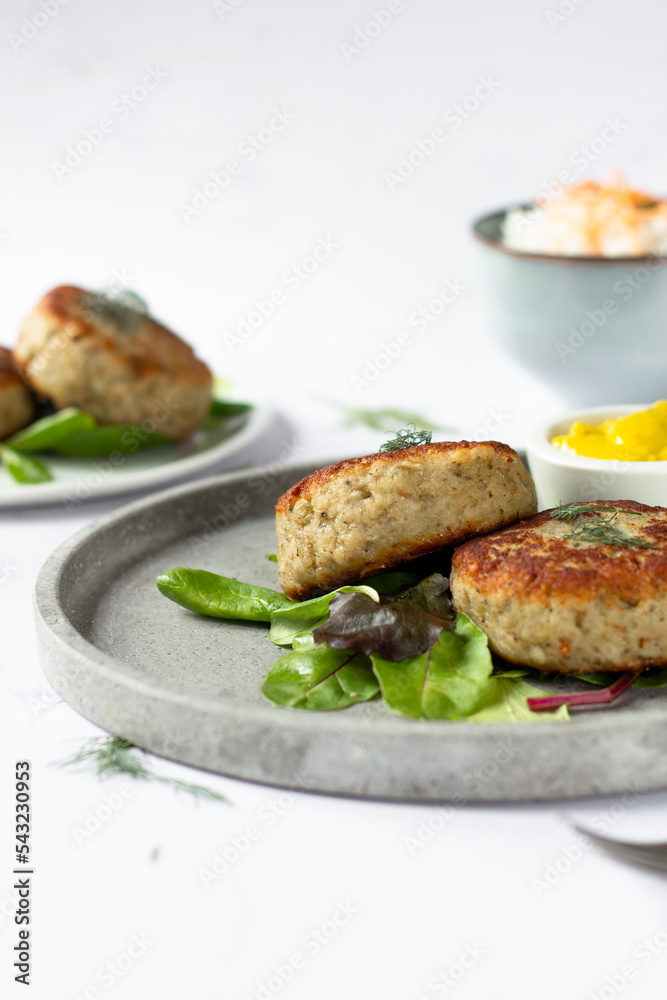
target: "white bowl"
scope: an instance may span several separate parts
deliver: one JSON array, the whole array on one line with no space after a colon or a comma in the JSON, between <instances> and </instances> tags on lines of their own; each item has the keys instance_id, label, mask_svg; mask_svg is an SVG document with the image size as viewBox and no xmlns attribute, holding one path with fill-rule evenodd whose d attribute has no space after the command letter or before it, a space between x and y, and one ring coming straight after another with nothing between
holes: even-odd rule
<instances>
[{"instance_id":1,"label":"white bowl","mask_svg":"<svg viewBox=\"0 0 667 1000\"><path fill-rule=\"evenodd\" d=\"M595 425L607 419L633 414L651 405L643 403L632 405L611 405L570 412L558 418L541 422L529 432L526 449L529 468L536 485L539 508L543 509L574 501L611 500L632 500L654 506L667 506L667 461L627 461L590 458L566 453L554 447L550 442L554 436L566 433L576 420Z\"/></svg>"}]
</instances>

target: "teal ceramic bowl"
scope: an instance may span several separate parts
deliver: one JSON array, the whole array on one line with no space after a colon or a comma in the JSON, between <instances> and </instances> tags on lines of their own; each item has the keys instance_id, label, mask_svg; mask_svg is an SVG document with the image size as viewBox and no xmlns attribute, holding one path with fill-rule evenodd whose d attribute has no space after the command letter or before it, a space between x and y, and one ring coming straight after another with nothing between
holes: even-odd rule
<instances>
[{"instance_id":1,"label":"teal ceramic bowl","mask_svg":"<svg viewBox=\"0 0 667 1000\"><path fill-rule=\"evenodd\" d=\"M493 331L507 354L573 404L588 406L606 403L610 398L624 404L639 399L653 400L667 397L667 259L654 256L620 258L550 256L510 250L502 245L501 230L507 209L484 216L473 224L483 296Z\"/></svg>"}]
</instances>

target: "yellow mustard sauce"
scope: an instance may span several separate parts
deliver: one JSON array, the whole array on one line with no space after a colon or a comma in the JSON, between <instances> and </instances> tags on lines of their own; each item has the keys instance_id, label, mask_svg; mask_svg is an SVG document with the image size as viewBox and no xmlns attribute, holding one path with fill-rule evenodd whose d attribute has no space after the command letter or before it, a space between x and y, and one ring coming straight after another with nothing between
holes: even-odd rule
<instances>
[{"instance_id":1,"label":"yellow mustard sauce","mask_svg":"<svg viewBox=\"0 0 667 1000\"><path fill-rule=\"evenodd\" d=\"M575 421L567 433L553 438L551 444L562 451L587 457L628 461L648 461L667 460L667 401L661 400L649 408L621 418L607 420L597 426Z\"/></svg>"}]
</instances>

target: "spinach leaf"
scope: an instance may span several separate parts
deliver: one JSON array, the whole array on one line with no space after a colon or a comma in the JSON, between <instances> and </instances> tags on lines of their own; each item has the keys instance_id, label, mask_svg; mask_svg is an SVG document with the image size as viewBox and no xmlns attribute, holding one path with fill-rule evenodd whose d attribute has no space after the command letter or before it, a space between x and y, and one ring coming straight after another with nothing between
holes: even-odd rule
<instances>
[{"instance_id":1,"label":"spinach leaf","mask_svg":"<svg viewBox=\"0 0 667 1000\"><path fill-rule=\"evenodd\" d=\"M254 408L250 404L212 399L208 415L201 427L206 430L217 428L227 420L231 420L244 415Z\"/></svg>"},{"instance_id":2,"label":"spinach leaf","mask_svg":"<svg viewBox=\"0 0 667 1000\"><path fill-rule=\"evenodd\" d=\"M209 412L209 417L230 418L245 414L253 408L251 404L217 399L212 399Z\"/></svg>"},{"instance_id":3,"label":"spinach leaf","mask_svg":"<svg viewBox=\"0 0 667 1000\"><path fill-rule=\"evenodd\" d=\"M362 594L352 594L336 597L332 603L330 617L312 631L316 643L325 642L334 648L355 650L366 655L376 652L382 659L398 662L425 652L437 642L444 628L451 629L456 623L448 593L448 580L439 574L433 574L398 598L391 599L378 605Z\"/></svg>"},{"instance_id":4,"label":"spinach leaf","mask_svg":"<svg viewBox=\"0 0 667 1000\"><path fill-rule=\"evenodd\" d=\"M667 685L667 669L649 669L638 678L633 685L635 687L661 687ZM617 679L618 674L614 675Z\"/></svg>"},{"instance_id":5,"label":"spinach leaf","mask_svg":"<svg viewBox=\"0 0 667 1000\"><path fill-rule=\"evenodd\" d=\"M310 641L297 643L296 648L287 652L273 664L263 684L262 693L266 699L276 705L298 709L329 710L344 708L356 703L370 700L379 696L379 686L367 657L361 656L349 651L333 650L324 645L316 646Z\"/></svg>"},{"instance_id":6,"label":"spinach leaf","mask_svg":"<svg viewBox=\"0 0 667 1000\"><path fill-rule=\"evenodd\" d=\"M89 458L101 457L116 452L126 454L152 447L174 443L172 439L158 433L146 430L139 425L119 424L115 425L99 426L69 435L53 443L49 449L69 456Z\"/></svg>"},{"instance_id":7,"label":"spinach leaf","mask_svg":"<svg viewBox=\"0 0 667 1000\"><path fill-rule=\"evenodd\" d=\"M62 439L76 433L93 429L98 425L94 417L74 407L69 407L43 418L35 421L27 427L14 434L6 443L19 452L27 452L47 450Z\"/></svg>"},{"instance_id":8,"label":"spinach leaf","mask_svg":"<svg viewBox=\"0 0 667 1000\"><path fill-rule=\"evenodd\" d=\"M433 647L420 655L408 658L399 663L385 659L378 654L371 656L374 671L379 681L385 701L390 709L404 715L437 719L457 719L470 715L479 707L489 692L489 680L492 670L492 663L486 636L472 621L462 614L457 614L454 630L444 630Z\"/></svg>"},{"instance_id":9,"label":"spinach leaf","mask_svg":"<svg viewBox=\"0 0 667 1000\"><path fill-rule=\"evenodd\" d=\"M0 447L0 460L15 481L21 484L33 484L51 481L53 477L44 464L39 461L21 454L3 443Z\"/></svg>"},{"instance_id":10,"label":"spinach leaf","mask_svg":"<svg viewBox=\"0 0 667 1000\"><path fill-rule=\"evenodd\" d=\"M377 591L381 595L401 591L418 583L422 578L422 574L400 570L396 571L389 571L376 576L364 578L363 583Z\"/></svg>"},{"instance_id":11,"label":"spinach leaf","mask_svg":"<svg viewBox=\"0 0 667 1000\"><path fill-rule=\"evenodd\" d=\"M271 628L268 637L277 645L291 645L295 639L305 634L310 634L315 627L325 622L329 614L329 604L333 597L338 594L355 593L364 594L375 602L379 602L379 596L375 590L365 585L346 586L307 601L296 603L290 602L282 609L277 610L271 617Z\"/></svg>"},{"instance_id":12,"label":"spinach leaf","mask_svg":"<svg viewBox=\"0 0 667 1000\"><path fill-rule=\"evenodd\" d=\"M115 451L126 454L146 448L173 443L173 439L153 431L147 431L141 425L123 424L99 426L95 417L74 407L70 407L36 421L11 437L7 443L16 450L22 452L44 451L48 450L75 457L93 458L105 456Z\"/></svg>"},{"instance_id":13,"label":"spinach leaf","mask_svg":"<svg viewBox=\"0 0 667 1000\"><path fill-rule=\"evenodd\" d=\"M165 597L190 610L206 616L237 620L270 621L272 614L280 609L293 607L293 603L285 595L264 587L255 586L203 570L177 568L158 576L156 583L159 590Z\"/></svg>"}]
</instances>

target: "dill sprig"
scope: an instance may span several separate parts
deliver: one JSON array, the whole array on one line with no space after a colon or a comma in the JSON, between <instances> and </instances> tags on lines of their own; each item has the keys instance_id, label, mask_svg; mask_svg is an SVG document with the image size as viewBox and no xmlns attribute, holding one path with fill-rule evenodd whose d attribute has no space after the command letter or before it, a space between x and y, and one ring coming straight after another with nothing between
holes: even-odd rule
<instances>
[{"instance_id":1,"label":"dill sprig","mask_svg":"<svg viewBox=\"0 0 667 1000\"><path fill-rule=\"evenodd\" d=\"M389 407L373 409L352 407L334 400L325 400L331 405L341 408L344 412L344 420L345 426L361 425L376 430L390 432L395 425L413 424L418 428L435 431L436 430L447 431L453 428L435 424L419 414Z\"/></svg>"},{"instance_id":2,"label":"dill sprig","mask_svg":"<svg viewBox=\"0 0 667 1000\"><path fill-rule=\"evenodd\" d=\"M82 296L81 304L84 311L97 318L110 323L127 332L135 330L141 317L148 314L146 303L137 294L129 290L124 290L116 295L104 293L89 292Z\"/></svg>"},{"instance_id":3,"label":"dill sprig","mask_svg":"<svg viewBox=\"0 0 667 1000\"><path fill-rule=\"evenodd\" d=\"M99 777L111 775L124 775L140 781L148 780L167 785L178 791L184 792L200 798L224 802L229 802L222 794L206 787L155 774L140 757L136 756L132 751L144 752L129 741L115 736L93 738L71 757L55 762L60 766L86 769L92 765L93 773Z\"/></svg>"},{"instance_id":4,"label":"dill sprig","mask_svg":"<svg viewBox=\"0 0 667 1000\"><path fill-rule=\"evenodd\" d=\"M639 547L655 549L657 547L641 539L629 535L612 525L609 520L597 526L583 525L578 528L574 528L569 537L575 540L588 541L600 544L606 544L630 547Z\"/></svg>"},{"instance_id":5,"label":"dill sprig","mask_svg":"<svg viewBox=\"0 0 667 1000\"><path fill-rule=\"evenodd\" d=\"M581 515L590 514L596 515L597 523L593 524L590 520L578 526L573 526L568 538L577 541L587 541L593 543L614 545L628 547L638 547L654 549L658 547L644 540L627 534L613 524L615 519L619 513L627 513L635 515L641 512L621 508L599 507L578 503L570 503L560 505L550 512L549 517L571 523L575 522ZM604 514L610 515L605 519Z\"/></svg>"},{"instance_id":6,"label":"dill sprig","mask_svg":"<svg viewBox=\"0 0 667 1000\"><path fill-rule=\"evenodd\" d=\"M406 427L394 432L396 436L383 444L378 451L383 452L389 452L413 446L431 443L433 435L431 431L424 429L418 430L413 423L409 423Z\"/></svg>"},{"instance_id":7,"label":"dill sprig","mask_svg":"<svg viewBox=\"0 0 667 1000\"><path fill-rule=\"evenodd\" d=\"M608 507L602 508L588 504L573 502L565 504L562 504L553 509L550 513L549 517L570 522L580 514L588 513L599 514L603 512L608 512L615 517L619 513L636 514L640 512L619 508L612 508Z\"/></svg>"}]
</instances>

